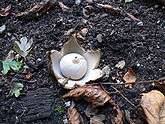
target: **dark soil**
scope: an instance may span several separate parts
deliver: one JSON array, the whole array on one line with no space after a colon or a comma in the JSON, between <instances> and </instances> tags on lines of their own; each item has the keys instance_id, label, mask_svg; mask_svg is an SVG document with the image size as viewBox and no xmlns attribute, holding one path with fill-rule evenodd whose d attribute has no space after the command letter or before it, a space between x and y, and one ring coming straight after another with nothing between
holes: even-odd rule
<instances>
[{"instance_id":1,"label":"dark soil","mask_svg":"<svg viewBox=\"0 0 165 124\"><path fill-rule=\"evenodd\" d=\"M107 4L108 3L117 7L119 7L135 16L142 21L142 25L137 21L133 21L125 15L115 15L110 12L107 12L94 6L97 4L92 4L94 13L89 17L84 17L82 9L88 4L83 0L79 6L75 4L74 0L63 0L64 4L72 8L73 12L63 12L58 6L46 13L44 13L38 17L17 18L12 14L6 17L0 17L0 26L4 24L7 26L5 32L0 35L0 60L4 60L8 52L12 49L14 41L18 40L23 36L34 39L33 49L27 58L26 62L30 68L30 71L33 75L31 79L29 80L24 79L22 73L11 73L6 76L1 75L0 96L0 124L18 124L16 123L25 124L62 124L66 114L65 101L59 98L68 91L66 91L53 80L48 70L46 52L55 49L60 50L67 38L65 34L69 29L74 28L78 31L86 26L89 29L85 40L82 44L87 48L100 48L102 52L101 62L100 67L102 68L107 65L110 67L111 71L108 79L102 79L98 82L111 82L115 83L112 79L112 77L117 77L120 81L129 67L133 68L137 75L137 81L144 80L158 79L165 76L165 7L164 7L153 1L137 0L133 0L133 2L126 4L120 0L113 1L111 0L97 0L97 3ZM145 123L139 109L140 94L156 88L153 84L136 84L131 89L120 86L112 85L115 87L137 107L134 107L127 102L121 95L115 93L111 85L105 85L105 88L112 93L113 100L121 107L123 111L129 111L132 119L134 119L136 123ZM0 0L0 8L4 8L10 4L12 5L11 13L17 13L23 11L41 0ZM20 82L24 84L24 88L20 97L16 98L8 96L11 86L13 82ZM126 65L122 70L115 68L115 65L121 60L126 60ZM87 104L83 101L77 103L76 101L78 110L82 113ZM102 34L103 41L99 43L96 37L98 34ZM59 106L63 107L65 111L59 112L54 110ZM102 111L106 115L110 114L106 109ZM106 122L108 124L110 123L109 117L107 117ZM86 123L88 123L88 118L86 118ZM1 65L0 70L3 70Z\"/></svg>"}]
</instances>

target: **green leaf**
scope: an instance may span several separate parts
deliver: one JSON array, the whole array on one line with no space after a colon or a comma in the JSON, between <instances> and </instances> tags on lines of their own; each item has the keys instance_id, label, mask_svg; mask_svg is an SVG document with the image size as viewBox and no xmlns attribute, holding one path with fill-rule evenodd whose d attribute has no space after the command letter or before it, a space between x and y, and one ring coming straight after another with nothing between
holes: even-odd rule
<instances>
[{"instance_id":1,"label":"green leaf","mask_svg":"<svg viewBox=\"0 0 165 124\"><path fill-rule=\"evenodd\" d=\"M23 88L23 84L21 83L15 83L12 87L9 94L11 96L15 95L13 96L18 97L20 96L20 92Z\"/></svg>"},{"instance_id":2,"label":"green leaf","mask_svg":"<svg viewBox=\"0 0 165 124\"><path fill-rule=\"evenodd\" d=\"M10 61L3 61L2 64L3 64L3 68L2 72L5 76L7 74L10 69Z\"/></svg>"},{"instance_id":3,"label":"green leaf","mask_svg":"<svg viewBox=\"0 0 165 124\"><path fill-rule=\"evenodd\" d=\"M31 47L33 43L33 39L32 38L29 40L28 41L27 37L23 37L19 40L21 41L15 41L14 46L14 50L22 56L22 57L26 57L27 56L31 49Z\"/></svg>"},{"instance_id":4,"label":"green leaf","mask_svg":"<svg viewBox=\"0 0 165 124\"><path fill-rule=\"evenodd\" d=\"M16 60L10 62L10 64L11 69L13 69L15 71L19 71L21 69L22 65L22 63L18 61L14 61Z\"/></svg>"},{"instance_id":5,"label":"green leaf","mask_svg":"<svg viewBox=\"0 0 165 124\"><path fill-rule=\"evenodd\" d=\"M58 112L59 113L64 113L64 108L62 106L59 106L55 107L54 111Z\"/></svg>"},{"instance_id":6,"label":"green leaf","mask_svg":"<svg viewBox=\"0 0 165 124\"><path fill-rule=\"evenodd\" d=\"M19 71L21 68L23 64L21 61L16 60L10 61L12 60L5 60L7 61L3 61L2 60L3 68L2 72L5 76L11 69L15 71Z\"/></svg>"},{"instance_id":7,"label":"green leaf","mask_svg":"<svg viewBox=\"0 0 165 124\"><path fill-rule=\"evenodd\" d=\"M134 1L132 0L125 0L125 3L128 3Z\"/></svg>"}]
</instances>

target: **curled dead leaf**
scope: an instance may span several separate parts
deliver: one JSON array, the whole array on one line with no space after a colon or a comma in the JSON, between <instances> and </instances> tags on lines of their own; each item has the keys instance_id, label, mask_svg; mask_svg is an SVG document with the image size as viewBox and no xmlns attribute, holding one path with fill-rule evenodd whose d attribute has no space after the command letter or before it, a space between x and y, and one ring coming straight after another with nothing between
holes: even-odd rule
<instances>
[{"instance_id":1,"label":"curled dead leaf","mask_svg":"<svg viewBox=\"0 0 165 124\"><path fill-rule=\"evenodd\" d=\"M125 87L127 87L132 88L132 84L129 83L134 83L136 80L136 75L132 68L129 68L127 72L124 76L123 79L125 82L126 83Z\"/></svg>"},{"instance_id":2,"label":"curled dead leaf","mask_svg":"<svg viewBox=\"0 0 165 124\"><path fill-rule=\"evenodd\" d=\"M0 16L4 17L9 15L11 9L11 5L9 5L5 8L2 8L0 11Z\"/></svg>"},{"instance_id":3,"label":"curled dead leaf","mask_svg":"<svg viewBox=\"0 0 165 124\"><path fill-rule=\"evenodd\" d=\"M164 119L165 121L165 105L162 104L165 104L165 97L161 92L156 90L153 90L147 93L143 93L142 96L143 94L141 101L141 105L143 109L146 116L146 119L149 124L163 124L165 123Z\"/></svg>"},{"instance_id":4,"label":"curled dead leaf","mask_svg":"<svg viewBox=\"0 0 165 124\"><path fill-rule=\"evenodd\" d=\"M63 98L72 97L76 98L83 97L86 101L91 103L94 107L98 106L102 106L106 103L111 101L111 98L107 92L103 90L100 86L88 85L84 85L86 86L79 87L70 91L70 92L64 95Z\"/></svg>"},{"instance_id":5,"label":"curled dead leaf","mask_svg":"<svg viewBox=\"0 0 165 124\"><path fill-rule=\"evenodd\" d=\"M77 110L74 106L75 105L71 105L69 109L68 107L68 120L69 124L82 124L83 122L82 118L78 111Z\"/></svg>"},{"instance_id":6,"label":"curled dead leaf","mask_svg":"<svg viewBox=\"0 0 165 124\"><path fill-rule=\"evenodd\" d=\"M115 106L113 109L117 112L113 112L117 114L113 115L111 120L112 124L123 124L123 113L121 109L120 110L119 106Z\"/></svg>"}]
</instances>

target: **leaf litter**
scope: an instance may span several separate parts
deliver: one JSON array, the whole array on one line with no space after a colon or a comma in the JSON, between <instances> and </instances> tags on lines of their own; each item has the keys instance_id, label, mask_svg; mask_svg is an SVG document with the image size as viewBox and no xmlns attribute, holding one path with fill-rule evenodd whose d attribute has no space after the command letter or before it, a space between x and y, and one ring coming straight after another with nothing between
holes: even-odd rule
<instances>
[{"instance_id":1,"label":"leaf litter","mask_svg":"<svg viewBox=\"0 0 165 124\"><path fill-rule=\"evenodd\" d=\"M133 69L131 68L130 67L124 76L123 79L125 82L125 87L133 88L132 87L132 82L133 84L136 80L136 75Z\"/></svg>"},{"instance_id":2,"label":"leaf litter","mask_svg":"<svg viewBox=\"0 0 165 124\"><path fill-rule=\"evenodd\" d=\"M120 107L116 104L115 103L106 91L103 90L100 86L90 85L84 85L86 86L79 87L68 92L67 94L63 95L63 98L66 98L71 97L77 99L75 98L80 98L80 97L87 101L87 102L91 103L92 107L90 108L96 109L96 107L103 106L106 104L110 104L114 107L112 107L114 112L115 112L115 115L113 115L112 120L113 124L117 123L115 122L120 122L120 124L123 124L121 123L123 120L123 114L120 109ZM102 124L105 119L103 119L103 116L105 115L100 115L100 118L98 114L94 114L96 113L88 108L88 110L85 110L86 115L89 117L90 117L90 123L92 124L97 123L95 124L99 123ZM95 115L92 117L90 116Z\"/></svg>"},{"instance_id":3,"label":"leaf litter","mask_svg":"<svg viewBox=\"0 0 165 124\"><path fill-rule=\"evenodd\" d=\"M165 122L165 97L160 91L156 90L153 90L147 93L144 93L142 94L141 105L146 116L146 119L149 124L164 124Z\"/></svg>"},{"instance_id":4,"label":"leaf litter","mask_svg":"<svg viewBox=\"0 0 165 124\"><path fill-rule=\"evenodd\" d=\"M74 103L72 103L72 104L68 109L67 116L68 114L68 120L69 124L83 124L83 119L80 114L75 107Z\"/></svg>"}]
</instances>

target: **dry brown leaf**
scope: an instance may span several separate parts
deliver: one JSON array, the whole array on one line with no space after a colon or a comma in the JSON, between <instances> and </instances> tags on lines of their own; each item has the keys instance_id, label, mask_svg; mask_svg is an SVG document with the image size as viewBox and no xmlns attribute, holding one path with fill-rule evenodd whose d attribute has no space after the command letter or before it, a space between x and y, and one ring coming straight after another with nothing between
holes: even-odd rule
<instances>
[{"instance_id":1,"label":"dry brown leaf","mask_svg":"<svg viewBox=\"0 0 165 124\"><path fill-rule=\"evenodd\" d=\"M123 124L123 113L119 107L120 106L116 106L113 108L116 112L116 115L112 116L111 122L113 123L111 124Z\"/></svg>"},{"instance_id":2,"label":"dry brown leaf","mask_svg":"<svg viewBox=\"0 0 165 124\"><path fill-rule=\"evenodd\" d=\"M164 112L165 110L165 104L163 107L163 105L165 102L165 97L161 92L156 90L153 90L147 93L143 93L142 96L143 94L141 101L141 105L143 109L146 116L147 122L150 124L164 124L165 122L165 121L161 122L163 121L161 120L165 120Z\"/></svg>"},{"instance_id":3,"label":"dry brown leaf","mask_svg":"<svg viewBox=\"0 0 165 124\"><path fill-rule=\"evenodd\" d=\"M11 9L11 5L9 5L5 8L2 8L0 11L0 16L3 16L4 17L9 15Z\"/></svg>"},{"instance_id":4,"label":"dry brown leaf","mask_svg":"<svg viewBox=\"0 0 165 124\"><path fill-rule=\"evenodd\" d=\"M104 124L104 122L103 122L105 119L105 115L101 114L97 115L96 115L91 118L90 119L90 124Z\"/></svg>"},{"instance_id":5,"label":"dry brown leaf","mask_svg":"<svg viewBox=\"0 0 165 124\"><path fill-rule=\"evenodd\" d=\"M71 105L69 109L68 107L68 120L69 124L82 124L83 122L81 115L79 113L75 107L74 109L74 105Z\"/></svg>"},{"instance_id":6,"label":"dry brown leaf","mask_svg":"<svg viewBox=\"0 0 165 124\"><path fill-rule=\"evenodd\" d=\"M84 85L86 86L79 87L70 91L70 92L64 95L63 98L72 97L76 98L83 97L86 101L91 103L92 105L96 107L97 106L102 106L106 103L111 101L111 97L109 96L107 92L105 92L100 86L88 85Z\"/></svg>"},{"instance_id":7,"label":"dry brown leaf","mask_svg":"<svg viewBox=\"0 0 165 124\"><path fill-rule=\"evenodd\" d=\"M125 87L127 87L132 88L132 84L128 84L130 83L134 83L136 80L136 75L132 68L129 68L126 74L124 75L123 80L124 80L126 84Z\"/></svg>"},{"instance_id":8,"label":"dry brown leaf","mask_svg":"<svg viewBox=\"0 0 165 124\"><path fill-rule=\"evenodd\" d=\"M17 12L16 17L29 16L34 15L32 14L37 14L44 13L51 9L54 4L55 0L45 0L47 1L43 1L31 7L23 12L18 13Z\"/></svg>"}]
</instances>

